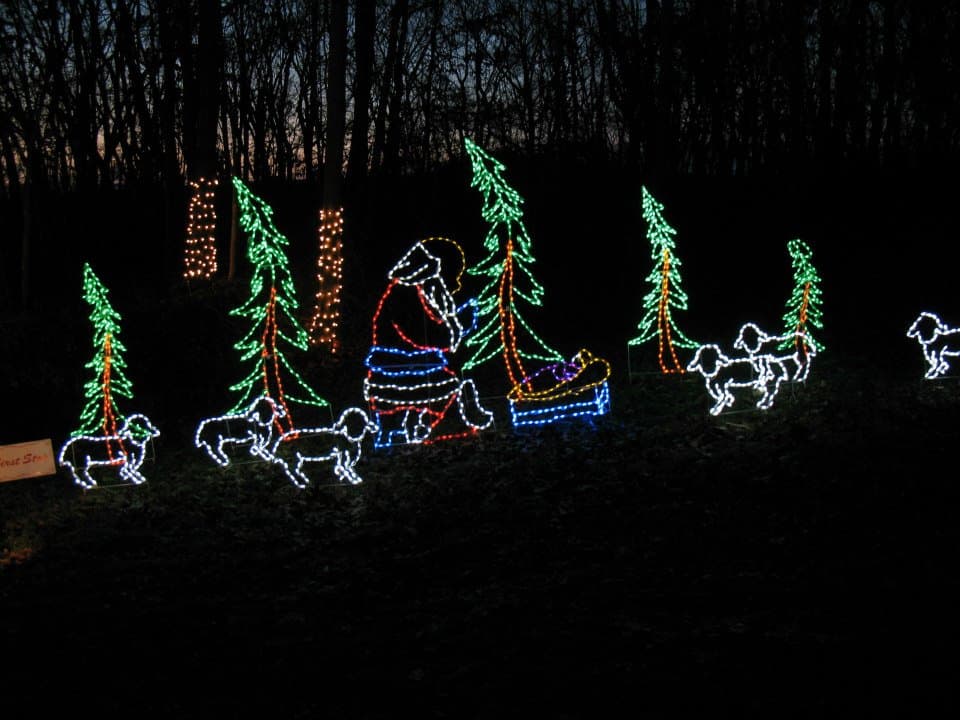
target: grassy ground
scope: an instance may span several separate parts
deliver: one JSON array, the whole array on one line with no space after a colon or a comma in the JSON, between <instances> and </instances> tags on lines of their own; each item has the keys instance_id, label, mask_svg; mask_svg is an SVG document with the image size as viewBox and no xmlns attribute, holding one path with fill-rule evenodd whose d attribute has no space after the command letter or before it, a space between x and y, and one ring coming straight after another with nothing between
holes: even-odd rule
<instances>
[{"instance_id":1,"label":"grassy ground","mask_svg":"<svg viewBox=\"0 0 960 720\"><path fill-rule=\"evenodd\" d=\"M916 716L953 706L957 689L958 503L957 463L960 382L927 383L824 353L806 388L784 393L775 410L710 417L699 381L649 376L613 383L613 413L602 419L513 432L501 414L497 428L472 440L370 453L357 466L365 481L356 488L322 484L297 492L275 468L249 464L221 472L197 451L161 444L146 486L81 493L61 477L0 485L0 654L5 665L1 705L24 704L36 710L55 702L139 717L395 717L413 712L426 717L597 717L616 702L652 718L690 712L713 716L736 712L774 717L843 711L853 716L876 716L894 708Z\"/></svg>"}]
</instances>

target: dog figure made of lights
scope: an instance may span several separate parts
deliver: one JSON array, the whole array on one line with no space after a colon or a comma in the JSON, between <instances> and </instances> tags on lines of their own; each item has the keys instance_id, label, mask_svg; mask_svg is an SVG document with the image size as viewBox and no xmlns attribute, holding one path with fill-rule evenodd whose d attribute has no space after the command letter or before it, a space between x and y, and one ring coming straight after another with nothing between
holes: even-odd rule
<instances>
[{"instance_id":1,"label":"dog figure made of lights","mask_svg":"<svg viewBox=\"0 0 960 720\"><path fill-rule=\"evenodd\" d=\"M363 480L354 468L362 454L362 444L366 436L377 432L377 425L370 420L366 412L359 408L353 407L343 411L337 421L330 427L300 429L278 436L267 454L271 462L280 466L290 481L298 488L305 488L312 479L304 472L306 464L321 463L332 463L334 476L343 483L358 484Z\"/></svg>"},{"instance_id":2,"label":"dog figure made of lights","mask_svg":"<svg viewBox=\"0 0 960 720\"><path fill-rule=\"evenodd\" d=\"M146 454L146 444L161 434L147 417L141 414L135 414L126 418L122 425L115 434L109 436L99 435L83 435L71 437L62 447L57 462L69 471L75 482L85 490L97 487L97 482L90 473L91 469L98 467L114 468L121 480L137 485L147 480L139 471Z\"/></svg>"},{"instance_id":3,"label":"dog figure made of lights","mask_svg":"<svg viewBox=\"0 0 960 720\"><path fill-rule=\"evenodd\" d=\"M492 425L494 415L480 405L477 390L472 380L462 380L450 365L448 356L456 352L464 339L476 327L476 303L471 300L458 305L454 299L465 264L462 249L453 241L443 238L430 238L415 243L388 273L389 283L377 306L373 319L372 344L365 361L368 372L362 388L377 427L374 443L377 449L398 444L428 444L441 440L471 435Z\"/></svg>"},{"instance_id":4,"label":"dog figure made of lights","mask_svg":"<svg viewBox=\"0 0 960 720\"><path fill-rule=\"evenodd\" d=\"M231 461L225 450L227 445L238 446L248 445L249 455L268 461L275 428L282 434L278 421L283 415L283 411L270 396L261 396L254 401L241 413L224 415L205 419L200 422L195 433L194 442L196 447L205 451L209 457L221 467L227 467Z\"/></svg>"},{"instance_id":5,"label":"dog figure made of lights","mask_svg":"<svg viewBox=\"0 0 960 720\"><path fill-rule=\"evenodd\" d=\"M777 354L777 348L786 340L793 339L793 334L772 337L750 322L741 327L734 345L735 349L745 352L745 356L729 357L715 344L702 345L686 368L691 372L698 372L703 376L707 391L714 401L709 413L716 416L736 402L735 390L749 388L760 397L756 404L757 409L766 410L773 406L782 383L788 381L803 382L809 375L810 359L816 355L816 348L813 344L806 345L800 337L798 342L793 344L794 352L785 354Z\"/></svg>"},{"instance_id":6,"label":"dog figure made of lights","mask_svg":"<svg viewBox=\"0 0 960 720\"><path fill-rule=\"evenodd\" d=\"M944 323L938 315L930 312L921 312L908 330L906 337L916 339L920 345L928 366L925 376L926 379L936 379L944 376L950 368L949 358L960 357L960 327L951 327Z\"/></svg>"}]
</instances>

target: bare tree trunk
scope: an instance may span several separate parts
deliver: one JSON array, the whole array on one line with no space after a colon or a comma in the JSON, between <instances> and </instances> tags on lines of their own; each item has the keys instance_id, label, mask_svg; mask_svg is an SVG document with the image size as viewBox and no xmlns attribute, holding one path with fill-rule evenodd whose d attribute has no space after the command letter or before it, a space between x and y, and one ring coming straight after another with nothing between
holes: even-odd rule
<instances>
[{"instance_id":1,"label":"bare tree trunk","mask_svg":"<svg viewBox=\"0 0 960 720\"><path fill-rule=\"evenodd\" d=\"M438 62L438 38L443 9L441 0L433 0L431 10L432 17L431 24L429 46L430 58L424 87L423 110L422 156L423 170L428 169L431 158L435 94L433 88Z\"/></svg>"},{"instance_id":2,"label":"bare tree trunk","mask_svg":"<svg viewBox=\"0 0 960 720\"><path fill-rule=\"evenodd\" d=\"M821 165L829 164L835 152L833 126L833 59L834 53L833 4L827 0L821 0L818 9L819 27L818 80L817 97L818 101L816 154Z\"/></svg>"},{"instance_id":3,"label":"bare tree trunk","mask_svg":"<svg viewBox=\"0 0 960 720\"><path fill-rule=\"evenodd\" d=\"M348 169L348 178L362 180L366 177L369 153L369 107L371 95L372 71L374 52L375 3L360 0L355 10L355 26L354 37L356 56L356 70L355 74L353 118Z\"/></svg>"},{"instance_id":4,"label":"bare tree trunk","mask_svg":"<svg viewBox=\"0 0 960 720\"><path fill-rule=\"evenodd\" d=\"M196 146L194 176L212 179L216 177L218 170L217 126L220 101L218 90L220 86L219 80L223 67L222 44L222 29L219 0L200 0L199 14L196 89L194 96L196 101Z\"/></svg>"},{"instance_id":5,"label":"bare tree trunk","mask_svg":"<svg viewBox=\"0 0 960 720\"><path fill-rule=\"evenodd\" d=\"M327 132L324 171L323 208L334 209L340 207L343 164L345 125L346 30L346 19L347 13L346 0L332 0L330 7L330 54L328 64L327 87Z\"/></svg>"},{"instance_id":6,"label":"bare tree trunk","mask_svg":"<svg viewBox=\"0 0 960 720\"><path fill-rule=\"evenodd\" d=\"M408 6L408 0L396 0L391 10L391 19L388 38L388 47L386 59L381 74L381 85L376 116L374 124L374 138L372 158L372 167L379 168L383 162L387 116L387 112L391 96L391 81L396 74L393 70L398 63L402 63L402 57L398 57L398 50L401 21L406 17Z\"/></svg>"},{"instance_id":7,"label":"bare tree trunk","mask_svg":"<svg viewBox=\"0 0 960 720\"><path fill-rule=\"evenodd\" d=\"M403 117L402 108L404 88L404 59L408 29L409 9L407 0L402 0L400 29L398 34L395 61L392 68L393 72L392 90L389 111L386 145L384 151L384 167L391 171L395 171L398 167L399 161L399 150L403 125Z\"/></svg>"},{"instance_id":8,"label":"bare tree trunk","mask_svg":"<svg viewBox=\"0 0 960 720\"><path fill-rule=\"evenodd\" d=\"M307 44L304 55L306 91L301 90L302 109L301 120L305 173L306 180L311 183L315 181L317 175L314 154L317 145L315 133L319 119L318 92L319 81L318 62L320 31L320 0L310 0L307 4L308 21Z\"/></svg>"},{"instance_id":9,"label":"bare tree trunk","mask_svg":"<svg viewBox=\"0 0 960 720\"><path fill-rule=\"evenodd\" d=\"M36 144L28 140L25 182L22 187L21 202L23 224L21 242L21 272L20 295L21 305L24 310L29 309L33 303L33 295L32 278L33 274L32 259L33 250L42 240L43 229L42 194L47 178L43 159L39 147L29 147Z\"/></svg>"},{"instance_id":10,"label":"bare tree trunk","mask_svg":"<svg viewBox=\"0 0 960 720\"><path fill-rule=\"evenodd\" d=\"M350 141L350 151L347 172L348 179L361 181L366 177L369 155L369 133L370 115L369 110L371 95L374 49L375 3L358 2L355 9L354 24L355 69L353 91L353 108Z\"/></svg>"},{"instance_id":11,"label":"bare tree trunk","mask_svg":"<svg viewBox=\"0 0 960 720\"><path fill-rule=\"evenodd\" d=\"M30 281L31 265L31 239L33 228L32 195L33 195L31 183L29 180L23 184L21 195L22 223L20 278L20 301L22 309L26 310L29 306L31 285Z\"/></svg>"},{"instance_id":12,"label":"bare tree trunk","mask_svg":"<svg viewBox=\"0 0 960 720\"><path fill-rule=\"evenodd\" d=\"M238 219L238 205L236 199L236 193L232 189L232 182L231 184L231 223L229 253L228 266L228 274L227 278L230 282L235 278L236 268L236 259L238 248L239 230Z\"/></svg>"},{"instance_id":13,"label":"bare tree trunk","mask_svg":"<svg viewBox=\"0 0 960 720\"><path fill-rule=\"evenodd\" d=\"M339 330L342 260L343 210L341 206L341 194L345 124L345 104L347 12L346 0L331 0L329 22L330 49L327 80L327 136L324 172L323 204L319 214L319 248L317 264L318 286L313 315L307 327L312 344L324 345L333 355L337 354L340 345Z\"/></svg>"}]
</instances>

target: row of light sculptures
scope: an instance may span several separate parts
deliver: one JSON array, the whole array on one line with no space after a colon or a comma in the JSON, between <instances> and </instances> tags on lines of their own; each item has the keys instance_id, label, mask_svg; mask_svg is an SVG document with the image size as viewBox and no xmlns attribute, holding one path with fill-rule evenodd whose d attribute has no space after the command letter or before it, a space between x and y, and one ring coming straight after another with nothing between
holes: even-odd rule
<instances>
[{"instance_id":1,"label":"row of light sculptures","mask_svg":"<svg viewBox=\"0 0 960 720\"><path fill-rule=\"evenodd\" d=\"M521 305L542 306L543 289L532 273L531 239L523 223L520 195L503 180L504 166L468 139L466 145L488 229L483 260L468 269L462 247L447 238L430 238L415 243L388 272L387 285L374 313L363 388L367 409L348 408L330 425L321 420L330 407L295 368L297 358L308 348L309 336L297 319L298 304L286 252L287 238L275 227L272 208L234 177L239 225L248 239L247 253L253 268L248 299L229 314L249 320L250 330L235 344L248 373L230 388L236 401L227 412L200 421L193 442L221 467L228 467L239 452L253 460L276 464L298 488L309 484L308 465L326 462L338 481L360 483L356 468L367 435L378 449L398 444L424 444L473 435L493 424L493 413L483 406L475 382L460 375L500 356L508 384L506 394L513 426L542 425L564 418L599 415L610 411L609 363L583 348L567 361L536 334L521 313ZM741 388L751 393L759 410L771 408L783 382L804 382L822 345L813 335L822 328L820 280L808 245L798 238L788 242L795 282L783 316L784 332L769 334L751 322L742 326L728 353L715 344L696 344L676 327L672 310L687 310L687 297L682 288L673 230L663 218L663 206L643 187L642 196L653 263L638 336L627 343L630 347L657 340L659 370L665 374L700 373L712 402L711 415L731 409ZM59 462L85 490L98 484L92 472L112 471L121 482L143 483L140 468L157 429L144 414L121 415L116 399L131 399L132 387L126 375L125 348L118 337L120 317L108 302L107 291L88 264L83 269L84 300L90 305L94 352L81 422L59 452ZM316 343L338 351L336 314L342 277L342 209L321 211L319 270L322 280L310 326L318 331ZM931 313L921 313L906 334L920 343L928 365L927 378L943 377L951 359L960 355L960 332ZM460 298L463 271L482 280L478 298ZM195 183L204 200L212 209L212 183ZM678 348L696 351L688 364L680 362ZM462 347L469 352L458 371L455 359ZM192 221L191 229L209 231L207 222Z\"/></svg>"}]
</instances>

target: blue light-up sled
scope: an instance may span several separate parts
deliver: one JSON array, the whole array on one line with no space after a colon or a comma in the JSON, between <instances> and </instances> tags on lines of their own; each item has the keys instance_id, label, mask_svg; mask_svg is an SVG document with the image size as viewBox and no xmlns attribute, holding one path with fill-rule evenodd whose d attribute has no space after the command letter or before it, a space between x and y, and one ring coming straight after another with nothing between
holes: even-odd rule
<instances>
[{"instance_id":1,"label":"blue light-up sled","mask_svg":"<svg viewBox=\"0 0 960 720\"><path fill-rule=\"evenodd\" d=\"M509 406L514 427L546 425L566 418L599 416L610 412L610 393L607 381L605 381L600 384L586 389L580 393L572 393L561 400L523 400L519 401L509 400Z\"/></svg>"},{"instance_id":2,"label":"blue light-up sled","mask_svg":"<svg viewBox=\"0 0 960 720\"><path fill-rule=\"evenodd\" d=\"M550 365L529 376L514 386L508 394L511 415L514 426L535 425L545 425L566 418L603 415L610 410L610 394L607 380L610 375L610 366L606 360L597 357L583 348L570 360Z\"/></svg>"}]
</instances>

